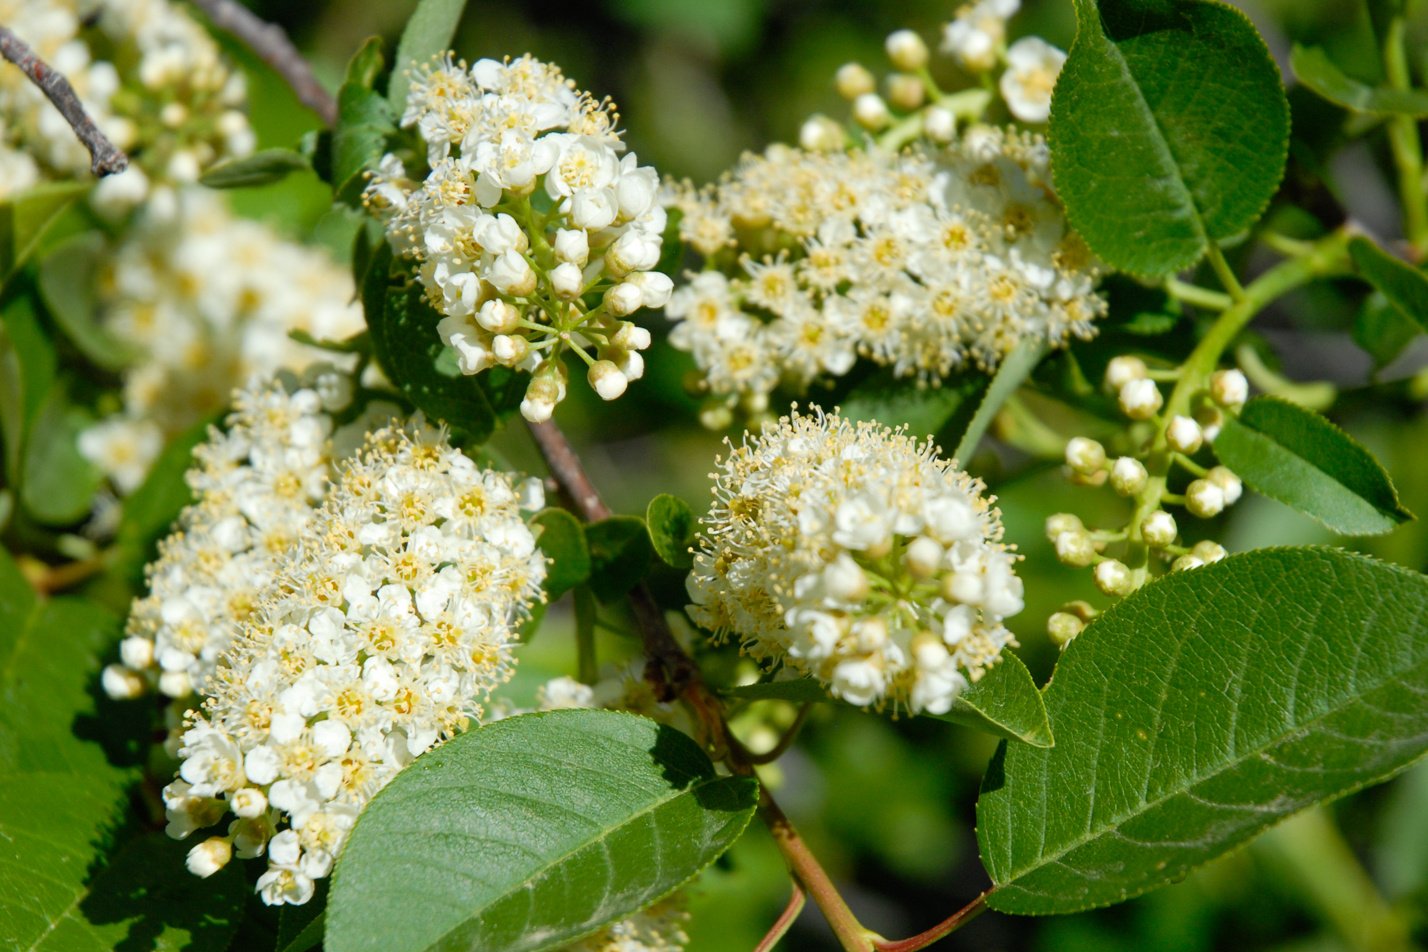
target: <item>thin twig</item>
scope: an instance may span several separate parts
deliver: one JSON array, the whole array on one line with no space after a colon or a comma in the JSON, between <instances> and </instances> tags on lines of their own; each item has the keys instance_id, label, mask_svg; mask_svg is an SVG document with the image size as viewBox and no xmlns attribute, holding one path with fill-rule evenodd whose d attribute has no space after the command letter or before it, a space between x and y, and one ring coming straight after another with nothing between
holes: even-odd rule
<instances>
[{"instance_id":1,"label":"thin twig","mask_svg":"<svg viewBox=\"0 0 1428 952\"><path fill-rule=\"evenodd\" d=\"M319 82L307 62L281 27L263 20L234 0L193 0L194 4L205 12L215 27L236 37L280 75L294 92L301 103L318 115L326 126L335 126L338 114L337 101Z\"/></svg>"},{"instance_id":2,"label":"thin twig","mask_svg":"<svg viewBox=\"0 0 1428 952\"><path fill-rule=\"evenodd\" d=\"M796 879L792 884L792 893L788 904L765 936L755 948L753 952L772 952L777 943L788 931L806 904L806 895Z\"/></svg>"},{"instance_id":3,"label":"thin twig","mask_svg":"<svg viewBox=\"0 0 1428 952\"><path fill-rule=\"evenodd\" d=\"M102 177L124 171L128 165L128 157L105 136L86 112L73 88L66 78L47 64L22 40L7 28L0 26L0 55L22 70L56 107L91 155L91 169L94 175Z\"/></svg>"},{"instance_id":4,"label":"thin twig","mask_svg":"<svg viewBox=\"0 0 1428 952\"><path fill-rule=\"evenodd\" d=\"M750 752L749 761L755 765L764 765L775 762L793 745L813 707L812 702L806 702L800 706L796 717L793 723L783 734L771 749L758 755Z\"/></svg>"},{"instance_id":5,"label":"thin twig","mask_svg":"<svg viewBox=\"0 0 1428 952\"><path fill-rule=\"evenodd\" d=\"M970 903L939 924L919 934L906 939L893 941L882 940L872 943L876 952L915 952L926 947L952 933L986 910L985 900L988 893L984 892Z\"/></svg>"}]
</instances>

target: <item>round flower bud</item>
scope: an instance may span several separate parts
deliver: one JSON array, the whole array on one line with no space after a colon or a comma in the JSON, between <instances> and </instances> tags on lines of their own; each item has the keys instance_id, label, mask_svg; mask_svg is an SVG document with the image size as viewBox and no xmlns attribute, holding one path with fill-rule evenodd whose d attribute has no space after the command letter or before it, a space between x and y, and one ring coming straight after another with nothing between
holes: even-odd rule
<instances>
[{"instance_id":1,"label":"round flower bud","mask_svg":"<svg viewBox=\"0 0 1428 952\"><path fill-rule=\"evenodd\" d=\"M583 269L588 260L589 252L588 233L582 229L559 229L556 234L553 247L556 259L562 263L572 264Z\"/></svg>"},{"instance_id":2,"label":"round flower bud","mask_svg":"<svg viewBox=\"0 0 1428 952\"><path fill-rule=\"evenodd\" d=\"M584 288L584 277L581 268L574 264L566 262L558 265L549 273L549 278L552 289L558 297L569 300L579 296Z\"/></svg>"},{"instance_id":3,"label":"round flower bud","mask_svg":"<svg viewBox=\"0 0 1428 952\"><path fill-rule=\"evenodd\" d=\"M511 250L500 255L492 264L488 274L489 282L502 293L514 297L525 297L532 294L537 286L537 277L531 265L519 251Z\"/></svg>"},{"instance_id":4,"label":"round flower bud","mask_svg":"<svg viewBox=\"0 0 1428 952\"><path fill-rule=\"evenodd\" d=\"M1096 551L1094 541L1089 534L1083 530L1073 530L1060 533L1054 541L1057 558L1065 564L1077 567L1089 566L1095 561Z\"/></svg>"},{"instance_id":5,"label":"round flower bud","mask_svg":"<svg viewBox=\"0 0 1428 952\"><path fill-rule=\"evenodd\" d=\"M528 339L522 336L508 335L502 334L493 338L492 349L497 361L504 366L515 367L527 358L530 352L530 345Z\"/></svg>"},{"instance_id":6,"label":"round flower bud","mask_svg":"<svg viewBox=\"0 0 1428 952\"><path fill-rule=\"evenodd\" d=\"M627 388L628 380L615 364L608 360L598 360L588 370L588 380L591 386L604 401L614 400L623 394Z\"/></svg>"},{"instance_id":7,"label":"round flower bud","mask_svg":"<svg viewBox=\"0 0 1428 952\"><path fill-rule=\"evenodd\" d=\"M885 101L874 92L868 92L857 97L853 104L853 117L858 124L867 130L876 132L886 127L891 122L891 115Z\"/></svg>"},{"instance_id":8,"label":"round flower bud","mask_svg":"<svg viewBox=\"0 0 1428 952\"><path fill-rule=\"evenodd\" d=\"M484 329L493 334L510 334L519 327L521 316L519 309L500 299L494 298L483 303L476 313L475 317L478 324Z\"/></svg>"},{"instance_id":9,"label":"round flower bud","mask_svg":"<svg viewBox=\"0 0 1428 952\"><path fill-rule=\"evenodd\" d=\"M1221 465L1213 467L1205 477L1222 491L1225 506L1233 505L1241 498L1243 490L1243 483L1233 471Z\"/></svg>"},{"instance_id":10,"label":"round flower bud","mask_svg":"<svg viewBox=\"0 0 1428 952\"><path fill-rule=\"evenodd\" d=\"M1130 419L1147 420L1154 416L1163 405L1163 398L1154 381L1144 378L1128 381L1119 389L1118 402L1121 409Z\"/></svg>"},{"instance_id":11,"label":"round flower bud","mask_svg":"<svg viewBox=\"0 0 1428 952\"><path fill-rule=\"evenodd\" d=\"M1148 473L1143 463L1133 457L1123 456L1118 458L1112 466L1109 479L1112 487L1119 495L1128 497L1135 496L1143 490L1148 482Z\"/></svg>"},{"instance_id":12,"label":"round flower bud","mask_svg":"<svg viewBox=\"0 0 1428 952\"><path fill-rule=\"evenodd\" d=\"M212 837L193 847L187 855L186 865L189 872L203 879L213 875L223 868L231 860L233 852L231 841L225 837Z\"/></svg>"},{"instance_id":13,"label":"round flower bud","mask_svg":"<svg viewBox=\"0 0 1428 952\"><path fill-rule=\"evenodd\" d=\"M1219 514L1225 508L1225 493L1219 486L1207 479L1198 479L1191 482L1185 492L1185 507L1191 514L1201 518L1210 518Z\"/></svg>"},{"instance_id":14,"label":"round flower bud","mask_svg":"<svg viewBox=\"0 0 1428 952\"><path fill-rule=\"evenodd\" d=\"M1219 434L1224 423L1224 413L1219 407L1212 405L1203 405L1196 410L1194 414L1195 420L1201 427L1205 442L1213 443Z\"/></svg>"},{"instance_id":15,"label":"round flower bud","mask_svg":"<svg viewBox=\"0 0 1428 952\"><path fill-rule=\"evenodd\" d=\"M705 402L699 409L698 416L701 426L709 430L724 430L733 424L734 417L733 410L727 403L717 399L712 399Z\"/></svg>"},{"instance_id":16,"label":"round flower bud","mask_svg":"<svg viewBox=\"0 0 1428 952\"><path fill-rule=\"evenodd\" d=\"M1186 554L1175 559L1171 566L1171 572L1178 572L1201 567L1206 563L1194 554Z\"/></svg>"},{"instance_id":17,"label":"round flower bud","mask_svg":"<svg viewBox=\"0 0 1428 952\"><path fill-rule=\"evenodd\" d=\"M1109 361L1105 371L1104 382L1107 392L1118 394L1126 384L1134 380L1144 379L1147 375L1148 369L1144 361L1140 357L1126 355L1116 357Z\"/></svg>"},{"instance_id":18,"label":"round flower bud","mask_svg":"<svg viewBox=\"0 0 1428 952\"><path fill-rule=\"evenodd\" d=\"M261 816L266 812L268 805L267 797L260 789L253 787L239 789L229 796L230 808L235 815L241 818L249 819Z\"/></svg>"},{"instance_id":19,"label":"round flower bud","mask_svg":"<svg viewBox=\"0 0 1428 952\"><path fill-rule=\"evenodd\" d=\"M125 666L137 670L146 669L154 663L155 645L151 639L139 636L131 636L125 638L120 644L120 657Z\"/></svg>"},{"instance_id":20,"label":"round flower bud","mask_svg":"<svg viewBox=\"0 0 1428 952\"><path fill-rule=\"evenodd\" d=\"M1208 564L1219 561L1225 558L1227 553L1223 546L1211 540L1203 540L1193 546L1190 554Z\"/></svg>"},{"instance_id":21,"label":"round flower bud","mask_svg":"<svg viewBox=\"0 0 1428 952\"><path fill-rule=\"evenodd\" d=\"M563 396L559 382L549 377L534 376L529 384L520 408L523 417L530 422L545 422L551 418L555 406Z\"/></svg>"},{"instance_id":22,"label":"round flower bud","mask_svg":"<svg viewBox=\"0 0 1428 952\"><path fill-rule=\"evenodd\" d=\"M1188 455L1197 452L1203 444L1203 431L1197 422L1189 417L1177 415L1171 420L1166 432L1167 442L1172 449Z\"/></svg>"},{"instance_id":23,"label":"round flower bud","mask_svg":"<svg viewBox=\"0 0 1428 952\"><path fill-rule=\"evenodd\" d=\"M904 561L910 573L917 578L926 578L935 574L941 566L945 553L943 546L935 540L926 536L921 536L910 542L904 554Z\"/></svg>"},{"instance_id":24,"label":"round flower bud","mask_svg":"<svg viewBox=\"0 0 1428 952\"><path fill-rule=\"evenodd\" d=\"M649 270L658 264L661 252L661 241L659 236L649 236L639 231L631 230L621 235L606 251L605 260L607 270L614 278L622 278L632 272Z\"/></svg>"},{"instance_id":25,"label":"round flower bud","mask_svg":"<svg viewBox=\"0 0 1428 952\"><path fill-rule=\"evenodd\" d=\"M906 72L915 72L928 65L929 53L927 45L916 32L908 29L900 29L888 35L885 41L885 50L894 68Z\"/></svg>"},{"instance_id":26,"label":"round flower bud","mask_svg":"<svg viewBox=\"0 0 1428 952\"><path fill-rule=\"evenodd\" d=\"M1065 450L1066 463L1076 473L1089 476L1103 469L1106 463L1106 454L1103 446L1097 441L1083 437L1073 437L1067 444Z\"/></svg>"},{"instance_id":27,"label":"round flower bud","mask_svg":"<svg viewBox=\"0 0 1428 952\"><path fill-rule=\"evenodd\" d=\"M901 111L910 112L919 108L924 104L926 96L926 88L922 80L915 76L900 73L890 76L887 80L887 98L892 105Z\"/></svg>"},{"instance_id":28,"label":"round flower bud","mask_svg":"<svg viewBox=\"0 0 1428 952\"><path fill-rule=\"evenodd\" d=\"M823 571L823 579L826 590L830 598L843 602L857 602L866 598L869 592L869 583L866 573L852 558L845 554L840 556ZM881 645L881 641L867 645L863 650L872 650ZM885 625L882 630L885 641L886 630Z\"/></svg>"},{"instance_id":29,"label":"round flower bud","mask_svg":"<svg viewBox=\"0 0 1428 952\"><path fill-rule=\"evenodd\" d=\"M1057 612L1048 617L1047 632L1052 641L1063 647L1081 633L1085 626L1085 622L1075 615L1067 612Z\"/></svg>"},{"instance_id":30,"label":"round flower bud","mask_svg":"<svg viewBox=\"0 0 1428 952\"><path fill-rule=\"evenodd\" d=\"M859 63L851 62L839 68L835 76L835 84L838 94L844 99L852 101L863 95L874 91L876 87L876 81L872 73Z\"/></svg>"},{"instance_id":31,"label":"round flower bud","mask_svg":"<svg viewBox=\"0 0 1428 952\"><path fill-rule=\"evenodd\" d=\"M1120 597L1129 593L1135 587L1131 570L1121 562L1114 559L1108 559L1096 565L1093 571L1094 580L1097 587L1104 594L1115 597Z\"/></svg>"},{"instance_id":32,"label":"round flower bud","mask_svg":"<svg viewBox=\"0 0 1428 952\"><path fill-rule=\"evenodd\" d=\"M643 307L652 309L664 307L670 300L673 290L673 280L664 273L656 271L645 271L629 275L624 282L641 290Z\"/></svg>"},{"instance_id":33,"label":"round flower bud","mask_svg":"<svg viewBox=\"0 0 1428 952\"><path fill-rule=\"evenodd\" d=\"M137 672L122 665L112 664L106 666L101 673L101 686L107 696L115 700L129 700L142 696L145 692L145 681Z\"/></svg>"},{"instance_id":34,"label":"round flower bud","mask_svg":"<svg viewBox=\"0 0 1428 952\"><path fill-rule=\"evenodd\" d=\"M158 680L158 690L168 697L177 698L187 697L193 690L193 683L188 671L184 670L163 671Z\"/></svg>"},{"instance_id":35,"label":"round flower bud","mask_svg":"<svg viewBox=\"0 0 1428 952\"><path fill-rule=\"evenodd\" d=\"M951 111L939 106L932 106L923 115L923 131L930 140L939 144L945 144L951 142L956 134L956 120L954 115Z\"/></svg>"},{"instance_id":36,"label":"round flower bud","mask_svg":"<svg viewBox=\"0 0 1428 952\"><path fill-rule=\"evenodd\" d=\"M1219 370L1211 376L1209 390L1211 398L1216 404L1227 409L1236 410L1243 406L1248 398L1249 388L1248 380L1239 369Z\"/></svg>"},{"instance_id":37,"label":"round flower bud","mask_svg":"<svg viewBox=\"0 0 1428 952\"><path fill-rule=\"evenodd\" d=\"M1178 528L1172 515L1164 510L1156 510L1147 516L1141 527L1142 537L1146 543L1154 547L1161 547L1173 544L1178 534Z\"/></svg>"},{"instance_id":38,"label":"round flower bud","mask_svg":"<svg viewBox=\"0 0 1428 952\"><path fill-rule=\"evenodd\" d=\"M643 303L643 292L638 285L623 281L607 290L603 299L606 310L615 317L624 317L639 309Z\"/></svg>"},{"instance_id":39,"label":"round flower bud","mask_svg":"<svg viewBox=\"0 0 1428 952\"><path fill-rule=\"evenodd\" d=\"M846 141L844 130L836 121L826 116L819 114L811 117L802 124L799 133L799 146L809 152L832 152L843 148Z\"/></svg>"},{"instance_id":40,"label":"round flower bud","mask_svg":"<svg viewBox=\"0 0 1428 952\"><path fill-rule=\"evenodd\" d=\"M648 329L630 322L623 322L612 337L611 342L612 346L629 351L639 351L647 349L653 340Z\"/></svg>"},{"instance_id":41,"label":"round flower bud","mask_svg":"<svg viewBox=\"0 0 1428 952\"><path fill-rule=\"evenodd\" d=\"M1048 540L1054 542L1063 533L1074 531L1080 531L1084 529L1084 524L1078 516L1070 513L1057 513L1047 518L1045 525L1045 532Z\"/></svg>"}]
</instances>

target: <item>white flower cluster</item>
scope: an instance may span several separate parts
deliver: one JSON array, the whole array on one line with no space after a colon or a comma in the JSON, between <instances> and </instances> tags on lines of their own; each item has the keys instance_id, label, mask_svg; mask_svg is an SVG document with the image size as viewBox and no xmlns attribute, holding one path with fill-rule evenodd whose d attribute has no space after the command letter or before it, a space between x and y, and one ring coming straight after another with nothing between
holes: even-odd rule
<instances>
[{"instance_id":1,"label":"white flower cluster","mask_svg":"<svg viewBox=\"0 0 1428 952\"><path fill-rule=\"evenodd\" d=\"M345 464L317 514L202 689L207 697L201 712L191 712L180 753L179 777L164 790L170 835L180 838L220 820L225 809L235 815L225 835L211 837L189 852L189 870L208 876L237 853L248 858L266 853L269 868L258 880L259 893L268 904L302 904L312 897L315 880L326 876L361 807L413 758L465 728L492 690L510 677L515 633L539 595L546 565L519 508L538 505L506 474L483 470L447 442L444 434L414 424L376 432L358 457Z\"/></svg>"},{"instance_id":2,"label":"white flower cluster","mask_svg":"<svg viewBox=\"0 0 1428 952\"><path fill-rule=\"evenodd\" d=\"M310 386L279 382L257 383L234 394L234 411L225 419L226 430L212 429L208 440L194 450L195 465L186 476L196 501L181 513L176 531L160 544L159 558L147 568L148 594L133 603L121 652L123 664L106 667L101 683L116 698L135 697L154 685L169 698L185 699L208 682L220 658L273 582L279 568L312 521L333 474L333 415L350 402L350 381L337 373L318 373Z\"/></svg>"},{"instance_id":3,"label":"white flower cluster","mask_svg":"<svg viewBox=\"0 0 1428 952\"><path fill-rule=\"evenodd\" d=\"M690 918L684 893L680 892L564 948L561 952L682 952L689 940L685 930Z\"/></svg>"},{"instance_id":4,"label":"white flower cluster","mask_svg":"<svg viewBox=\"0 0 1428 952\"><path fill-rule=\"evenodd\" d=\"M668 302L672 344L692 353L712 395L706 420L722 422L717 410L741 401L746 412L760 413L780 383L800 392L818 377L844 375L860 356L930 384L967 363L990 370L1023 338L1037 338L1059 346L1073 336L1088 337L1106 302L1094 292L1100 269L1050 192L1047 145L1039 136L976 126L946 148L922 147L896 155L880 149L817 153L776 146L761 156L746 156L732 174L711 188L680 190L671 201L681 212L680 237L712 266L691 275Z\"/></svg>"},{"instance_id":5,"label":"white flower cluster","mask_svg":"<svg viewBox=\"0 0 1428 952\"><path fill-rule=\"evenodd\" d=\"M951 55L962 68L974 73L986 73L1001 63L1006 67L997 85L1012 115L1023 122L1044 123L1048 119L1053 89L1067 55L1038 36L1024 37L1006 46L1006 21L1020 8L1020 0L978 0L960 8L953 20L944 26L942 51Z\"/></svg>"},{"instance_id":6,"label":"white flower cluster","mask_svg":"<svg viewBox=\"0 0 1428 952\"><path fill-rule=\"evenodd\" d=\"M428 148L429 172L420 183L408 179L399 157L387 155L365 193L368 206L385 217L393 250L420 262L417 274L433 306L445 316L438 326L443 340L456 351L462 372L474 375L496 364L533 373L521 410L527 420L546 420L566 393L568 374L560 355L571 349L588 364L588 381L602 399L613 400L644 372L641 351L651 343L648 331L624 319L637 310L664 306L673 283L657 270L667 214L657 201L658 174L622 148L612 107L577 90L558 68L526 56L513 61L479 60L473 67L445 58L414 76L402 124L417 127Z\"/></svg>"},{"instance_id":7,"label":"white flower cluster","mask_svg":"<svg viewBox=\"0 0 1428 952\"><path fill-rule=\"evenodd\" d=\"M341 340L360 332L365 326L350 274L321 251L285 240L267 226L234 216L222 195L197 187L182 189L157 188L121 239L104 254L98 280L99 324L132 355L123 373L122 409L80 434L80 452L107 475L121 495L139 486L166 441L226 405L230 392L255 376L268 377L281 369L300 371L316 360L333 356L291 340L288 332L301 329L317 339Z\"/></svg>"},{"instance_id":8,"label":"white flower cluster","mask_svg":"<svg viewBox=\"0 0 1428 952\"><path fill-rule=\"evenodd\" d=\"M688 585L691 618L720 638L734 636L753 657L820 680L834 696L854 704L933 713L946 713L961 690L998 660L1002 646L1016 643L1002 621L1023 608L1022 584L1013 569L1016 557L1001 541L1000 515L982 493L982 484L937 456L935 447L875 423L852 424L837 415L793 413L734 450L714 475L714 504L705 520Z\"/></svg>"},{"instance_id":9,"label":"white flower cluster","mask_svg":"<svg viewBox=\"0 0 1428 952\"><path fill-rule=\"evenodd\" d=\"M0 21L31 46L43 60L69 80L91 118L132 160L130 170L102 182L95 202L126 209L145 197L150 179L191 182L214 160L251 153L256 139L242 110L245 96L244 77L225 62L216 43L182 6L167 0L0 0ZM88 176L89 155L61 115L19 70L0 71L0 198L23 190L48 177Z\"/></svg>"}]
</instances>

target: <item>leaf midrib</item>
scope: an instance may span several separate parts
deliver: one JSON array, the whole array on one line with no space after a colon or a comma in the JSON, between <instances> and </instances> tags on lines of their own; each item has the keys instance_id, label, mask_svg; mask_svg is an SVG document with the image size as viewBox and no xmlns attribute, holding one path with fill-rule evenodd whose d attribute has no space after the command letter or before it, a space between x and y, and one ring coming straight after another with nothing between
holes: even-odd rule
<instances>
[{"instance_id":1,"label":"leaf midrib","mask_svg":"<svg viewBox=\"0 0 1428 952\"><path fill-rule=\"evenodd\" d=\"M1176 797L1185 795L1203 783L1223 775L1277 744L1290 734L1312 729L1322 721L1341 712L1359 702L1363 697L1428 666L1428 656L1420 656L1418 660L1400 673L1396 673L1347 698L1345 703L1334 706L1253 748L1243 755L1233 758L1224 769L1197 776L1193 781L1142 805L1141 809L1113 818L1093 833L1089 832L1076 839L1054 854L1041 854L1035 864L1019 868L1004 882L996 884L997 888L1014 886L1016 879L1044 868L1072 852L1103 837L1108 831L1123 826L1125 822L1150 812ZM1103 726L1107 718L1103 716L1098 720Z\"/></svg>"}]
</instances>

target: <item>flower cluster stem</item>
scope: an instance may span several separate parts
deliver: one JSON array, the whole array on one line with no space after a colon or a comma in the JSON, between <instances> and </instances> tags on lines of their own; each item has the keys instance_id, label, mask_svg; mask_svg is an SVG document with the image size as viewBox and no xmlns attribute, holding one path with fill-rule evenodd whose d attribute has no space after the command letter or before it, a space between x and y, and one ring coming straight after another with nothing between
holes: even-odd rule
<instances>
[{"instance_id":1,"label":"flower cluster stem","mask_svg":"<svg viewBox=\"0 0 1428 952\"><path fill-rule=\"evenodd\" d=\"M1403 205L1405 235L1419 258L1428 254L1428 192L1425 188L1423 149L1417 126L1418 121L1413 115L1397 114L1389 117L1387 129L1390 148L1398 174L1400 199ZM1390 21L1383 43L1383 61L1389 88L1407 92L1411 86L1411 75L1407 57L1405 18L1401 14Z\"/></svg>"}]
</instances>

